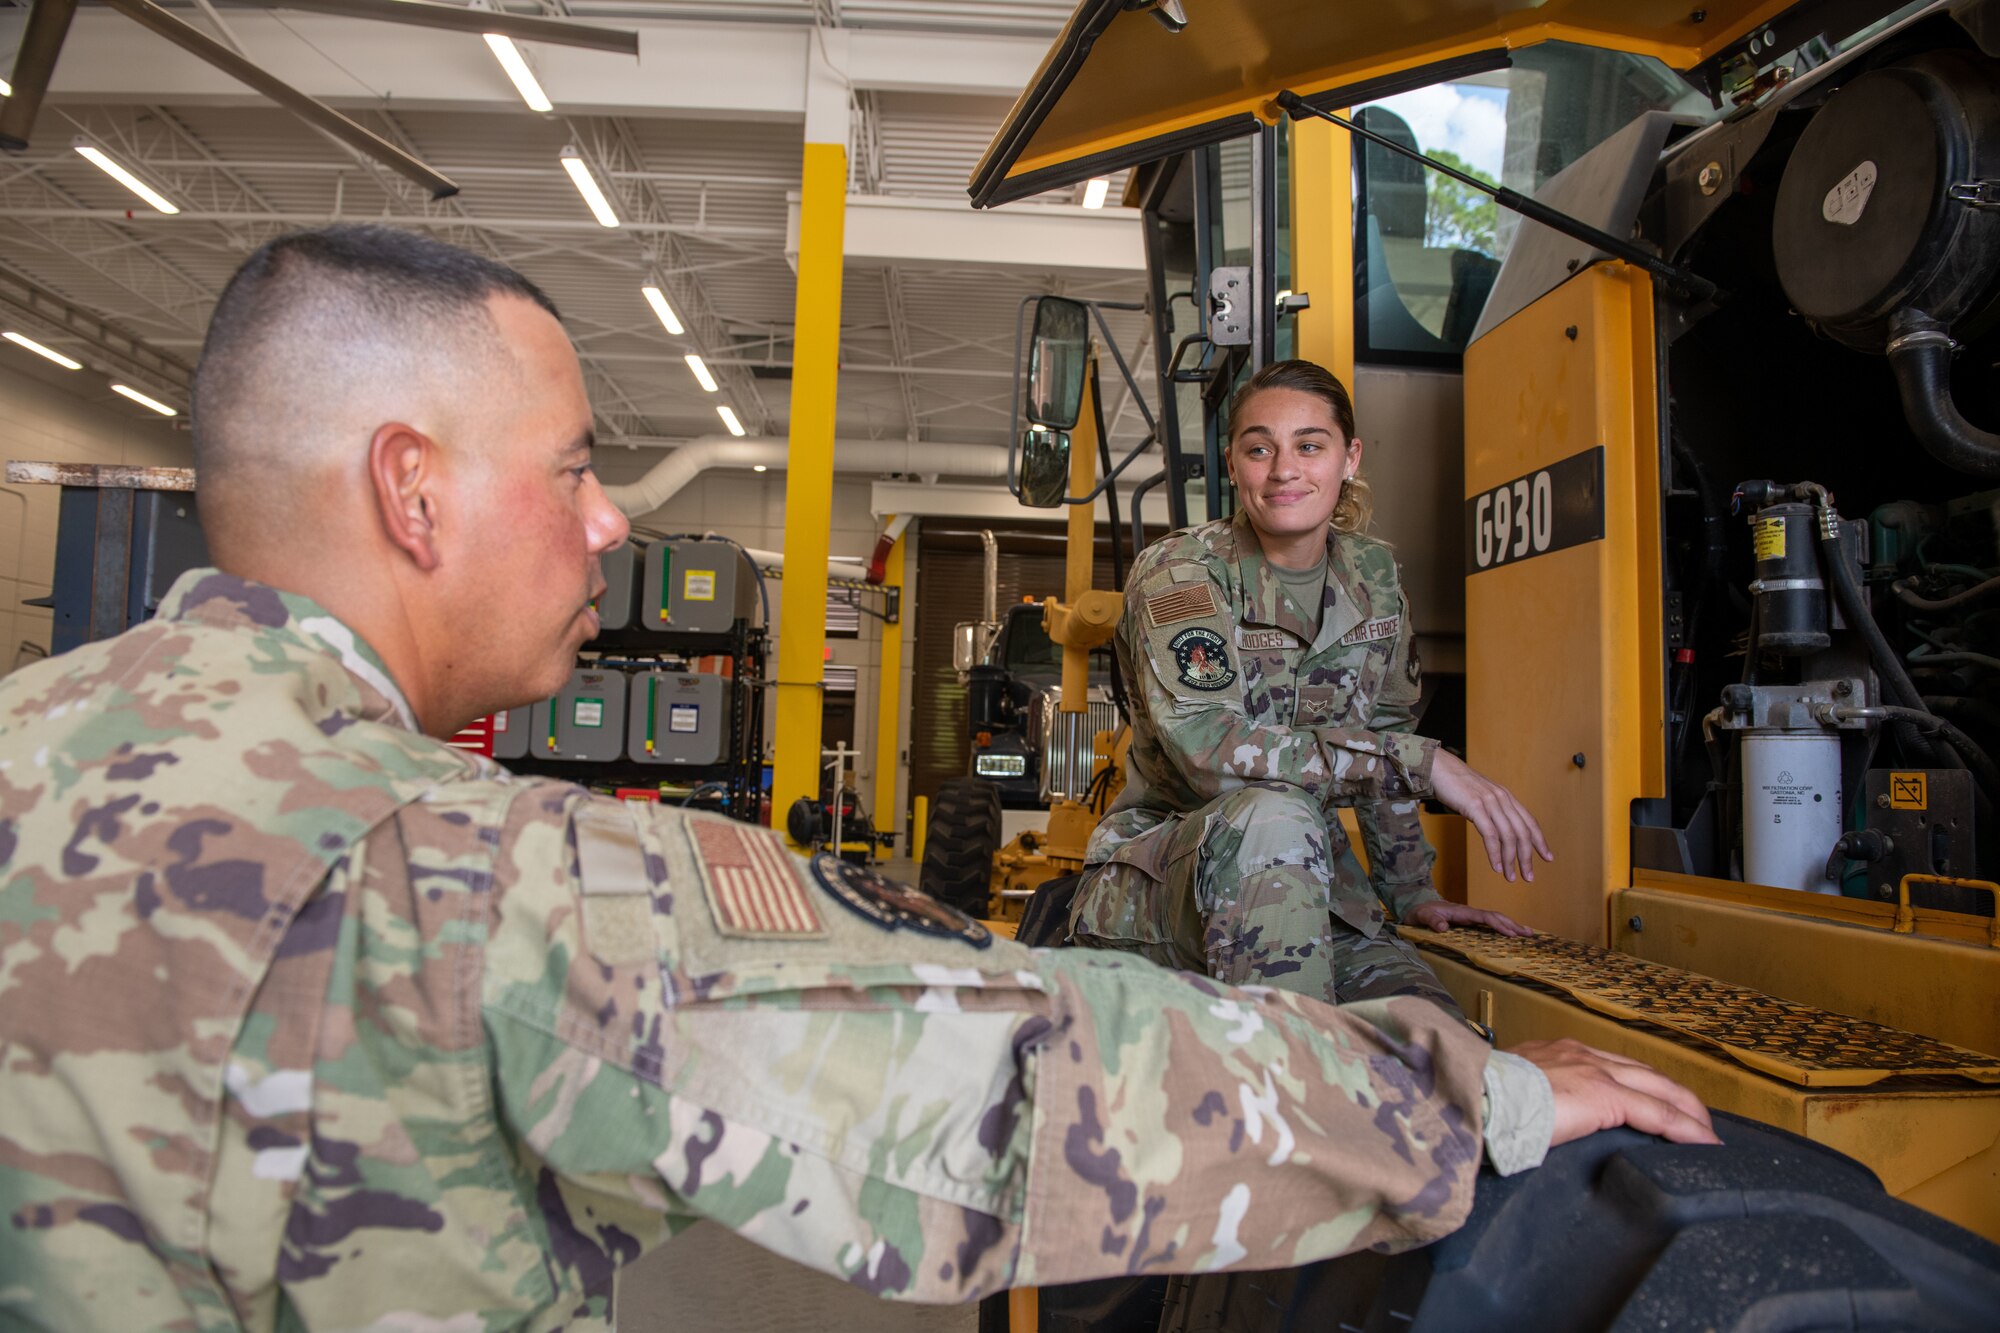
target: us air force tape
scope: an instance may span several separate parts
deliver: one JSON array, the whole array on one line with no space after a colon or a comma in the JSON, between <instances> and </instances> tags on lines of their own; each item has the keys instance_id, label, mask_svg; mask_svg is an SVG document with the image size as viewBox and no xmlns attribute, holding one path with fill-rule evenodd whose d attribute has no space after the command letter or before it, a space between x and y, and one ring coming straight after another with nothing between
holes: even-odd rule
<instances>
[{"instance_id":1,"label":"us air force tape","mask_svg":"<svg viewBox=\"0 0 2000 1333\"><path fill-rule=\"evenodd\" d=\"M984 925L924 893L891 880L866 867L847 863L832 854L820 853L811 860L814 875L832 898L884 931L909 930L938 937L955 938L979 949L991 945L992 935Z\"/></svg>"}]
</instances>

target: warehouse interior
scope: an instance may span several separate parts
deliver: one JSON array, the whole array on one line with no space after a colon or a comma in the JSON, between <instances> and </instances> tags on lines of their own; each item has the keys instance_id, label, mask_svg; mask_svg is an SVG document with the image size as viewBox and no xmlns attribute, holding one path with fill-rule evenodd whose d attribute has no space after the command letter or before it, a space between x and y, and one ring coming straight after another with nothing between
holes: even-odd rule
<instances>
[{"instance_id":1,"label":"warehouse interior","mask_svg":"<svg viewBox=\"0 0 2000 1333\"><path fill-rule=\"evenodd\" d=\"M0 0L0 71L24 67L48 11L72 8L28 144L0 165L0 678L99 637L105 494L140 495L127 618L142 620L178 570L202 564L188 391L212 308L245 255L290 230L353 221L421 231L517 268L559 308L591 398L595 471L633 536L606 560L600 626L563 692L474 723L451 743L610 795L725 814L913 885L1027 943L1069 904L1085 843L1130 772L1131 709L1108 646L1136 551L1174 526L1238 512L1221 470L1230 388L1273 359L1318 358L1353 386L1379 537L1399 573L1420 734L1504 780L1541 816L1562 855L1533 885L1488 866L1477 829L1435 798L1420 813L1445 899L1518 916L1546 952L1474 931L1404 931L1489 1043L1573 1037L1653 1064L1712 1106L1858 1160L1896 1206L1967 1239L1906 1304L1857 1298L1855 1327L1917 1327L1963 1313L2000 1271L2000 926L1990 678L2000 667L2000 481L2000 96L1999 0L1632 6L1588 0L1387 6L1326 17L1297 0L417 0L455 15L389 23L369 0ZM793 1333L1360 1327L1361 1314L1308 1282L1014 1293L957 1308L887 1303L705 1223L618 1275L619 1328ZM1941 85L1939 202L1910 208L1950 316L1904 325L1912 278L1846 324L1797 295L1857 284L1790 236L1860 220L1877 177L1812 136L1871 131L1844 89L1906 64ZM1088 387L1059 427L1036 398L1048 297L1076 302ZM224 71L235 58L337 114L317 121ZM1053 505L1025 501L1032 449L1062 436ZM1837 185L1794 207L1785 173L1840 160ZM1392 1271L1366 1328L1406 1327L1404 1268ZM1915 388L1909 347L1947 349ZM1064 506L1118 460L1107 496Z\"/></svg>"},{"instance_id":2,"label":"warehouse interior","mask_svg":"<svg viewBox=\"0 0 2000 1333\"><path fill-rule=\"evenodd\" d=\"M88 349L88 370L72 373L11 345L0 371L8 459L187 466L186 384L215 295L249 249L284 230L341 219L415 225L516 266L554 299L581 354L598 421L597 468L608 486L633 482L687 442L721 444L740 439L785 441L789 420L802 138L814 86L833 86L838 134L853 146L845 188L830 554L866 562L891 504L963 527L1024 518L1002 486L1017 307L1045 291L1126 303L1143 297L1143 261L1134 211L1119 207L1122 172L1087 210L1082 186L997 215L965 209L962 184L1068 6L1010 1L939 6L774 4L530 6L520 12L616 21L639 34L639 57L522 42L523 60L555 109L535 112L479 37L368 21L234 5L180 7L177 12L303 92L329 103L451 177L460 193L441 202L113 12L85 5L70 31L32 151L8 157L0 201L7 326L58 351ZM784 467L726 457L635 522L663 532L721 532L757 551L784 548ZM53 581L55 493L47 488L8 488L20 524L0 563L8 594L3 658L10 666L49 648L47 598ZM880 623L833 606L834 725L860 754L855 775L872 803L877 784ZM74 149L96 143L177 203L178 216L159 214ZM561 166L572 148L603 178L618 225L602 227ZM1146 376L1152 352L1137 314L1113 313L1113 328ZM0 52L12 61L30 6L0 8ZM1112 405L1112 438L1131 442L1145 430L1131 403ZM179 413L170 419L108 390L126 380ZM912 535L906 578L922 579L921 522ZM900 778L893 826L907 835L908 781ZM877 444L908 445L907 459L860 455ZM935 471L956 449L973 475ZM877 498L884 482L922 488Z\"/></svg>"}]
</instances>

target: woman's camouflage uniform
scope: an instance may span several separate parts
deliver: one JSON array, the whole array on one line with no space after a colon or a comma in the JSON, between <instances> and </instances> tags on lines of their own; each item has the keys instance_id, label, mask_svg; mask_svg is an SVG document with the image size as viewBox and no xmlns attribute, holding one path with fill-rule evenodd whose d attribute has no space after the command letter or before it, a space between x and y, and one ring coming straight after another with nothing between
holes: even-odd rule
<instances>
[{"instance_id":1,"label":"woman's camouflage uniform","mask_svg":"<svg viewBox=\"0 0 2000 1333\"><path fill-rule=\"evenodd\" d=\"M1486 1093L1488 1151L1503 1171L1534 1164L1548 1143L1547 1085L1509 1092L1506 1057L1427 1004L1395 999L1334 1011L1294 995L1246 993L1111 954L1028 950L855 868L788 856L771 830L602 798L567 783L522 779L419 734L380 659L348 628L307 599L210 570L180 580L151 623L0 679L0 1327L43 1330L606 1329L614 1269L701 1217L875 1293L933 1301L1120 1273L1282 1267L1364 1246L1391 1250L1449 1233L1470 1209Z\"/></svg>"},{"instance_id":2,"label":"woman's camouflage uniform","mask_svg":"<svg viewBox=\"0 0 2000 1333\"><path fill-rule=\"evenodd\" d=\"M1383 903L1399 918L1437 896L1431 884L1432 852L1418 822L1419 798L1429 793L1435 742L1413 734L1419 667L1408 610L1389 547L1365 536L1330 533L1323 611L1316 634L1288 601L1244 515L1171 534L1142 553L1132 569L1115 647L1129 689L1132 731L1127 785L1092 838L1071 924L1081 943L1133 951L1236 984L1267 984L1336 1002L1415 993L1456 1009L1430 969L1385 923ZM1364 875L1337 816L1339 806L1354 805L1371 866Z\"/></svg>"}]
</instances>

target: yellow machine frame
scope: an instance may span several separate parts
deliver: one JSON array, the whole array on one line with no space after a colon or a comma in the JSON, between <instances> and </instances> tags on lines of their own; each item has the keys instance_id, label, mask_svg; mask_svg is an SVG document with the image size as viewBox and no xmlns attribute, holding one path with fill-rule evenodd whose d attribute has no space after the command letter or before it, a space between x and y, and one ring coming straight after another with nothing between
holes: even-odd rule
<instances>
[{"instance_id":1,"label":"yellow machine frame","mask_svg":"<svg viewBox=\"0 0 2000 1333\"><path fill-rule=\"evenodd\" d=\"M1474 852L1456 884L1441 857L1440 890L1554 934L1830 1011L1965 1047L1968 1071L2000 1050L2000 951L1991 920L1633 869L1632 801L1665 794L1665 649L1662 613L1659 347L1650 277L1617 261L1588 265L1479 339L1464 357L1465 492L1469 497L1588 449L1604 449L1604 538L1472 575L1467 584L1469 761L1513 789L1541 818L1559 858L1530 885L1501 879ZM1331 8L1304 0L1187 0L1189 32L1170 35L1142 9L1084 0L973 177L974 202L988 204L1248 132L1278 115L1271 100L1282 87L1310 96L1402 86L1435 63L1559 39L1655 56L1682 70L1727 50L1786 7L1782 0L1687 7L1636 0L1471 0ZM1891 1192L2000 1241L2000 1088L1948 1073L1857 1088L1808 1087L1640 1021L1599 1012L1566 995L1439 953L1436 969L1467 1011L1488 1019L1503 1042L1567 1035L1653 1062L1719 1107L1790 1129L1854 1155L1877 1171ZM1297 325L1300 352L1351 376L1354 302L1347 142L1333 127L1300 123L1293 146L1294 285L1313 299ZM1080 847L1082 826L1059 841Z\"/></svg>"}]
</instances>

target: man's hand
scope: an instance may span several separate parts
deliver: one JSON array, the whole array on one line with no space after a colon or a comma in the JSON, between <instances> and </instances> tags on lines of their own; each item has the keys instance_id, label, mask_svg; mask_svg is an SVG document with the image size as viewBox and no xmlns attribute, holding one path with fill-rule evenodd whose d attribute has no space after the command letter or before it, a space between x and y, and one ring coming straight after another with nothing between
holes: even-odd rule
<instances>
[{"instance_id":1,"label":"man's hand","mask_svg":"<svg viewBox=\"0 0 2000 1333\"><path fill-rule=\"evenodd\" d=\"M1404 919L1407 923L1438 932L1448 932L1455 924L1482 927L1504 935L1521 937L1531 935L1533 931L1500 912L1478 909L1445 901L1428 902L1410 911Z\"/></svg>"},{"instance_id":2,"label":"man's hand","mask_svg":"<svg viewBox=\"0 0 2000 1333\"><path fill-rule=\"evenodd\" d=\"M1442 747L1436 751L1432 771L1433 791L1442 803L1466 817L1479 832L1493 870L1511 882L1516 879L1516 866L1522 879L1533 881L1532 853L1551 863L1554 858L1534 817L1509 790L1478 773Z\"/></svg>"},{"instance_id":3,"label":"man's hand","mask_svg":"<svg viewBox=\"0 0 2000 1333\"><path fill-rule=\"evenodd\" d=\"M1560 1145L1598 1131L1623 1125L1679 1143L1718 1144L1707 1109L1691 1091L1639 1061L1596 1049L1566 1037L1555 1041L1532 1041L1508 1049L1536 1064L1548 1079L1555 1096L1556 1124L1550 1146Z\"/></svg>"}]
</instances>

